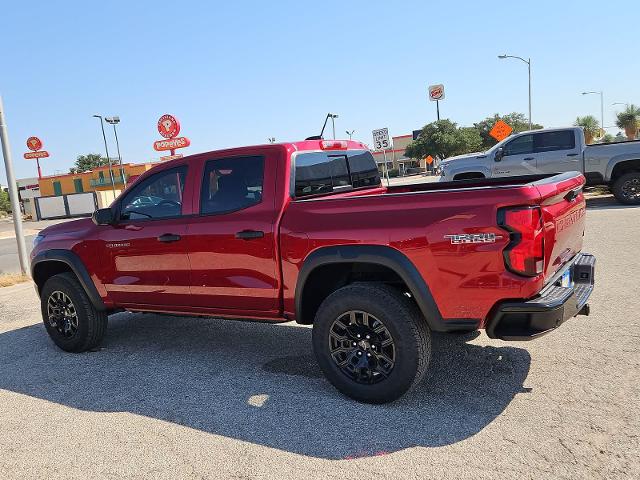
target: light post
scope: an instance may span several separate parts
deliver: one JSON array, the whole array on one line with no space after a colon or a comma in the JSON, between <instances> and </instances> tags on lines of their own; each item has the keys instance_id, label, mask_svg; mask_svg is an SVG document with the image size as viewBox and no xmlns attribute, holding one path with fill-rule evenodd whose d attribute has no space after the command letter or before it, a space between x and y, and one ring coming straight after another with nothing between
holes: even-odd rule
<instances>
[{"instance_id":1,"label":"light post","mask_svg":"<svg viewBox=\"0 0 640 480\"><path fill-rule=\"evenodd\" d=\"M622 102L615 102L611 104L612 106L617 105L625 105L625 108L628 108L629 104L630 103Z\"/></svg>"},{"instance_id":2,"label":"light post","mask_svg":"<svg viewBox=\"0 0 640 480\"><path fill-rule=\"evenodd\" d=\"M275 137L269 137L268 140L270 144L274 144L276 140Z\"/></svg>"},{"instance_id":3,"label":"light post","mask_svg":"<svg viewBox=\"0 0 640 480\"><path fill-rule=\"evenodd\" d=\"M333 132L333 138L335 141L335 126L334 119L339 117L338 116L337 114L328 113L326 117L320 134L320 138L323 138L324 130L325 130L328 119L331 118L332 122Z\"/></svg>"},{"instance_id":4,"label":"light post","mask_svg":"<svg viewBox=\"0 0 640 480\"><path fill-rule=\"evenodd\" d=\"M114 116L112 117L105 117L105 121L113 126L114 134L116 143L119 162L120 168L121 177L123 184L123 189L126 184L125 177L125 173L123 165L122 159L119 148L119 143L117 134L116 125L120 123L120 119L119 116Z\"/></svg>"},{"instance_id":5,"label":"light post","mask_svg":"<svg viewBox=\"0 0 640 480\"><path fill-rule=\"evenodd\" d=\"M582 95L597 94L601 95L600 96L601 106L601 127L604 133L604 102L603 91L590 91L588 92L582 92Z\"/></svg>"},{"instance_id":6,"label":"light post","mask_svg":"<svg viewBox=\"0 0 640 480\"><path fill-rule=\"evenodd\" d=\"M20 268L23 275L27 273L29 265L22 223L21 210L20 210L18 189L13 169L13 165L7 127L4 116L4 109L1 95L0 98L0 142L4 161L9 194L12 212L15 235L17 245Z\"/></svg>"},{"instance_id":7,"label":"light post","mask_svg":"<svg viewBox=\"0 0 640 480\"><path fill-rule=\"evenodd\" d=\"M332 121L333 138L335 141L336 136L335 135L335 118L338 118L338 115L336 114L329 114Z\"/></svg>"},{"instance_id":8,"label":"light post","mask_svg":"<svg viewBox=\"0 0 640 480\"><path fill-rule=\"evenodd\" d=\"M98 118L100 119L103 138L107 157L112 188L115 200L116 195L115 188L115 184L111 161L108 150L107 142L104 127L103 117L100 115L93 115L94 118Z\"/></svg>"},{"instance_id":9,"label":"light post","mask_svg":"<svg viewBox=\"0 0 640 480\"><path fill-rule=\"evenodd\" d=\"M531 59L525 59L521 57L503 54L498 56L499 59L503 59L512 58L520 60L528 65L528 93L529 115L529 130L533 129L532 128L531 111Z\"/></svg>"},{"instance_id":10,"label":"light post","mask_svg":"<svg viewBox=\"0 0 640 480\"><path fill-rule=\"evenodd\" d=\"M349 140L352 140L352 136L355 131L356 130L349 131L347 130L346 132L349 137Z\"/></svg>"}]
</instances>

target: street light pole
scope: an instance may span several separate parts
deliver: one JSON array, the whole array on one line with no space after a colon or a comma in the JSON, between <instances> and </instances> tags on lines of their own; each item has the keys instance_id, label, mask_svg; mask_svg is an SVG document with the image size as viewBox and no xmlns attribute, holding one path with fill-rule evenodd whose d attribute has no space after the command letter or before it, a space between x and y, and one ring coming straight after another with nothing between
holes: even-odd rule
<instances>
[{"instance_id":1,"label":"street light pole","mask_svg":"<svg viewBox=\"0 0 640 480\"><path fill-rule=\"evenodd\" d=\"M7 127L4 116L4 109L1 95L0 97L0 142L2 145L2 149L5 166L6 174L13 217L14 228L17 244L20 268L23 275L27 274L28 260L22 224L22 220L17 187L14 173Z\"/></svg>"},{"instance_id":2,"label":"street light pole","mask_svg":"<svg viewBox=\"0 0 640 480\"><path fill-rule=\"evenodd\" d=\"M587 92L582 92L582 95L594 94L598 94L600 95L601 105L601 128L603 133L604 131L604 102L603 91L591 91Z\"/></svg>"},{"instance_id":3,"label":"street light pole","mask_svg":"<svg viewBox=\"0 0 640 480\"><path fill-rule=\"evenodd\" d=\"M334 141L336 137L335 134L335 123L334 119L339 117L338 116L337 114L331 114L332 125L333 135L333 137Z\"/></svg>"},{"instance_id":4,"label":"street light pole","mask_svg":"<svg viewBox=\"0 0 640 480\"><path fill-rule=\"evenodd\" d=\"M528 99L529 121L529 130L532 130L532 124L531 107L532 103L531 98L531 58L525 59L521 57L503 54L498 56L499 59L503 59L512 58L520 60L528 65Z\"/></svg>"},{"instance_id":5,"label":"street light pole","mask_svg":"<svg viewBox=\"0 0 640 480\"><path fill-rule=\"evenodd\" d=\"M117 134L116 125L120 123L120 119L119 116L114 116L112 117L105 117L105 120L113 126L114 134L116 143L120 169L121 178L123 183L123 188L126 184L125 177L125 173L123 165L122 159L119 148L119 142Z\"/></svg>"},{"instance_id":6,"label":"street light pole","mask_svg":"<svg viewBox=\"0 0 640 480\"><path fill-rule=\"evenodd\" d=\"M99 115L93 115L93 117L100 119L103 138L107 157L112 188L115 200L115 196L116 198L115 184L111 160L109 156L108 148L104 126L103 117Z\"/></svg>"},{"instance_id":7,"label":"street light pole","mask_svg":"<svg viewBox=\"0 0 640 480\"><path fill-rule=\"evenodd\" d=\"M348 130L346 132L349 137L349 140L352 140L352 136L355 131L356 130L352 130L350 133Z\"/></svg>"}]
</instances>

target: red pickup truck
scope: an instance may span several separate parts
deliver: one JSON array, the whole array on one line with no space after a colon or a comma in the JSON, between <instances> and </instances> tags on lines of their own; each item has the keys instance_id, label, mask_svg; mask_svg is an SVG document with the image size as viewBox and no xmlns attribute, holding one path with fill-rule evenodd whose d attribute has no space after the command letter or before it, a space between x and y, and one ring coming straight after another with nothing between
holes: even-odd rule
<instances>
[{"instance_id":1,"label":"red pickup truck","mask_svg":"<svg viewBox=\"0 0 640 480\"><path fill-rule=\"evenodd\" d=\"M593 288L595 257L581 252L585 219L584 176L573 173L383 187L372 155L363 144L353 141L308 140L299 142L230 149L200 154L160 164L137 179L109 208L97 210L91 219L72 221L47 228L36 238L31 263L32 276L41 299L44 326L55 343L65 351L80 352L96 347L105 333L108 315L119 310L313 324L312 342L318 363L330 382L345 394L363 402L380 403L395 400L421 379L429 364L432 332L453 332L485 329L488 337L509 340L532 339L551 330L576 314L588 314L588 299Z\"/></svg>"}]
</instances>

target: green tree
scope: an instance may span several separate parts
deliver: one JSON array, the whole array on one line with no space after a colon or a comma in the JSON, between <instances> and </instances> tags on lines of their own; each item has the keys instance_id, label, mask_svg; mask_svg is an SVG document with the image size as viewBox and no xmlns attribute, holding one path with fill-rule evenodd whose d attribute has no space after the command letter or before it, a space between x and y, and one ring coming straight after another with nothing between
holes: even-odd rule
<instances>
[{"instance_id":1,"label":"green tree","mask_svg":"<svg viewBox=\"0 0 640 480\"><path fill-rule=\"evenodd\" d=\"M101 166L108 165L108 159L104 157L99 154L90 153L90 154L78 156L74 166L70 169L70 173L81 173L95 168Z\"/></svg>"},{"instance_id":2,"label":"green tree","mask_svg":"<svg viewBox=\"0 0 640 480\"><path fill-rule=\"evenodd\" d=\"M482 140L477 130L472 127L457 127L457 124L447 119L425 125L417 139L407 146L405 154L411 158L421 159L431 155L440 159L476 151L481 147Z\"/></svg>"},{"instance_id":3,"label":"green tree","mask_svg":"<svg viewBox=\"0 0 640 480\"><path fill-rule=\"evenodd\" d=\"M605 133L603 137L600 140L601 143L610 143L615 142L615 138L612 134L608 133Z\"/></svg>"},{"instance_id":4,"label":"green tree","mask_svg":"<svg viewBox=\"0 0 640 480\"><path fill-rule=\"evenodd\" d=\"M3 189L0 189L0 213L9 213L11 210L10 201L9 197L8 192Z\"/></svg>"},{"instance_id":5,"label":"green tree","mask_svg":"<svg viewBox=\"0 0 640 480\"><path fill-rule=\"evenodd\" d=\"M593 115L587 115L582 117L578 116L574 124L575 126L579 126L583 128L586 143L589 144L593 143L594 138L598 137L601 133L600 123L598 121Z\"/></svg>"},{"instance_id":6,"label":"green tree","mask_svg":"<svg viewBox=\"0 0 640 480\"><path fill-rule=\"evenodd\" d=\"M632 140L636 138L640 127L640 107L635 106L634 104L629 104L625 109L625 110L616 114L617 118L616 125L620 128L624 130L629 140Z\"/></svg>"},{"instance_id":7,"label":"green tree","mask_svg":"<svg viewBox=\"0 0 640 480\"><path fill-rule=\"evenodd\" d=\"M486 118L478 123L474 123L474 126L478 131L482 139L482 149L487 150L498 142L488 134L498 120L502 120L513 128L513 133L518 133L524 131L529 130L529 125L528 118L522 113L513 112L502 116L497 113L492 116ZM532 124L532 129L540 129L544 127L539 124Z\"/></svg>"}]
</instances>

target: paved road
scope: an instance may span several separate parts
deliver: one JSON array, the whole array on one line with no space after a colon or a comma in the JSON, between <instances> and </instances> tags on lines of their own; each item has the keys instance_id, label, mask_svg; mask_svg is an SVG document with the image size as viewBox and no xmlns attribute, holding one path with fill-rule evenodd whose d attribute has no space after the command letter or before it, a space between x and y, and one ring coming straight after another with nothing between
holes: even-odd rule
<instances>
[{"instance_id":1,"label":"paved road","mask_svg":"<svg viewBox=\"0 0 640 480\"><path fill-rule=\"evenodd\" d=\"M14 228L12 220L6 219L0 219L0 274L5 273L16 273L20 271ZM29 253L31 251L33 238L38 232L50 225L67 221L65 220L50 220L52 221L23 222L23 230L25 235L26 245Z\"/></svg>"},{"instance_id":2,"label":"paved road","mask_svg":"<svg viewBox=\"0 0 640 480\"><path fill-rule=\"evenodd\" d=\"M124 313L111 317L106 342L98 351L78 355L64 354L49 341L40 322L37 301L31 285L24 284L0 290L0 478L206 478L235 479L368 478L384 479L533 478L640 478L640 382L640 320L638 315L637 240L640 236L640 208L625 208L604 200L588 209L585 249L598 255L597 288L592 298L592 316L573 319L556 332L530 343L492 341L485 336L438 337L431 371L418 389L394 404L379 406L360 405L341 396L323 379L311 355L310 329L290 324L276 325Z\"/></svg>"}]
</instances>

